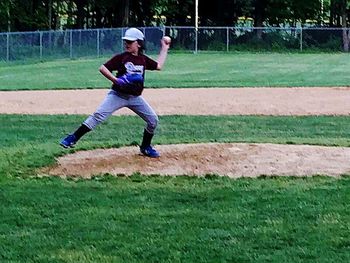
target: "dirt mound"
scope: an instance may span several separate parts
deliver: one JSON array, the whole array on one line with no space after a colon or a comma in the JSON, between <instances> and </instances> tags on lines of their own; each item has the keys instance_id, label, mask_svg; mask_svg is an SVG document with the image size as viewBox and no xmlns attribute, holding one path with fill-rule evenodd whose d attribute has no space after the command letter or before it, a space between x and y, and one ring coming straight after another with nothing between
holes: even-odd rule
<instances>
[{"instance_id":1,"label":"dirt mound","mask_svg":"<svg viewBox=\"0 0 350 263\"><path fill-rule=\"evenodd\" d=\"M140 155L137 147L127 147L115 149L102 149L78 152L58 158L56 166L46 168L41 172L45 174L66 177L80 177L89 178L94 175L103 174L122 175L130 175L137 172L147 175L153 174L168 175L195 175L200 176L208 174L214 174L232 177L254 177L262 175L302 176L321 175L338 176L342 174L350 174L350 147L332 147L301 145L252 144L237 143L223 144L212 143L204 144L158 145L157 149L161 152L161 158L153 159Z\"/></svg>"}]
</instances>

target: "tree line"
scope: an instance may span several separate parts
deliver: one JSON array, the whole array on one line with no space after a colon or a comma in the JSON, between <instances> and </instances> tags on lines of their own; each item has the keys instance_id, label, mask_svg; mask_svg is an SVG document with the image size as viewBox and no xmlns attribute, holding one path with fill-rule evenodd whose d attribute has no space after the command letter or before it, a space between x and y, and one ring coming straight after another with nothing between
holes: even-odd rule
<instances>
[{"instance_id":1,"label":"tree line","mask_svg":"<svg viewBox=\"0 0 350 263\"><path fill-rule=\"evenodd\" d=\"M0 32L15 31L28 31L64 29L103 28L137 26L157 26L161 25L174 26L193 26L195 22L195 0L62 0L0 0ZM198 0L199 26L236 26L244 18L252 20L252 25L257 27L268 26L281 26L285 25L294 26L298 24L304 25L310 23L317 26L349 28L350 18L350 0L225 0L218 0L214 1Z\"/></svg>"}]
</instances>

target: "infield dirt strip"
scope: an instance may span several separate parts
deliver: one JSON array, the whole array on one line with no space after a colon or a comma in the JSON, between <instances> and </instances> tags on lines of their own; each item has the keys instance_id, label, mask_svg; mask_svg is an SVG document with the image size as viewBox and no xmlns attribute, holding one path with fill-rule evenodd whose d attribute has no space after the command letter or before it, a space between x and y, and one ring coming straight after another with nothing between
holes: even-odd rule
<instances>
[{"instance_id":1,"label":"infield dirt strip","mask_svg":"<svg viewBox=\"0 0 350 263\"><path fill-rule=\"evenodd\" d=\"M350 115L350 87L338 88L314 88L198 88L192 89L188 88L180 89L145 89L143 95L159 115L171 115L175 114L184 115L303 115ZM109 91L103 88L97 90L65 90L0 92L0 113L29 114L92 114ZM133 114L129 109L123 109L116 112L115 115Z\"/></svg>"},{"instance_id":2,"label":"infield dirt strip","mask_svg":"<svg viewBox=\"0 0 350 263\"><path fill-rule=\"evenodd\" d=\"M139 155L137 147L128 147L116 149L100 149L88 151L81 151L58 158L56 165L40 170L41 174L46 175L90 177L97 174L131 174L137 172L144 174L181 175L195 175L216 174L234 177L268 175L288 175L305 176L319 174L334 176L345 174L350 174L350 147L333 147L297 145L251 144L229 144L212 144L156 145L162 156L157 159L151 159ZM281 115L294 115L298 116L309 115L350 115L350 87L330 88L240 88L148 89L144 90L144 96L159 115ZM97 90L67 90L0 92L0 113L31 114L91 114L102 101L108 91L104 89ZM127 109L116 111L115 115L135 114Z\"/></svg>"}]
</instances>

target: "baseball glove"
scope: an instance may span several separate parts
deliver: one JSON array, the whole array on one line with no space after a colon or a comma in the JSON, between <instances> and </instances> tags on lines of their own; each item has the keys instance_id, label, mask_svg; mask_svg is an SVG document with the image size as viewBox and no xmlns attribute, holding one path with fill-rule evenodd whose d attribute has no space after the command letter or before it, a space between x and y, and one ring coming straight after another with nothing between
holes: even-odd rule
<instances>
[{"instance_id":1,"label":"baseball glove","mask_svg":"<svg viewBox=\"0 0 350 263\"><path fill-rule=\"evenodd\" d=\"M115 86L114 84L112 88L123 93L128 94L135 95L137 96L141 94L144 87L144 80L142 74L133 74L127 73L120 77L115 81Z\"/></svg>"}]
</instances>

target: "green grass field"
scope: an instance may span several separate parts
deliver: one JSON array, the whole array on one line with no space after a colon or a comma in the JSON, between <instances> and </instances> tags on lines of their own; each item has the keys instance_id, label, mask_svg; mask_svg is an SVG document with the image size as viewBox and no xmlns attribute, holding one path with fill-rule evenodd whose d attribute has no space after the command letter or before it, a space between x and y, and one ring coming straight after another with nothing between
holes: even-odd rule
<instances>
[{"instance_id":1,"label":"green grass field","mask_svg":"<svg viewBox=\"0 0 350 263\"><path fill-rule=\"evenodd\" d=\"M1 184L0 262L155 262L323 262L350 262L350 253L349 178L335 179L318 177L293 179L285 178L232 180L225 178L179 178L145 177L136 175L129 178L98 178L88 181L71 181L55 179L17 179Z\"/></svg>"},{"instance_id":2,"label":"green grass field","mask_svg":"<svg viewBox=\"0 0 350 263\"><path fill-rule=\"evenodd\" d=\"M151 87L257 87L266 86L270 87L317 86L348 86L350 82L350 76L349 72L350 64L349 54L338 53L334 54L304 54L272 53L226 53L200 54L170 54L163 72L148 72L145 85ZM48 62L25 64L0 64L0 90L43 89L108 88L110 84L98 71L99 66L110 58L76 60L63 60Z\"/></svg>"},{"instance_id":3,"label":"green grass field","mask_svg":"<svg viewBox=\"0 0 350 263\"><path fill-rule=\"evenodd\" d=\"M319 176L298 178L262 177L255 179L232 179L210 175L202 178L147 176L136 174L130 177L113 177L109 175L99 175L90 180L78 180L55 178L37 178L37 169L54 163L56 157L75 151L99 148L117 147L139 144L144 123L140 118L132 116L114 116L85 137L74 150L65 151L58 146L58 140L77 127L87 116L77 115L11 115L1 114L0 122L0 262L197 262L350 262L350 175L334 178ZM209 54L171 54L164 71L148 74L147 85L156 87L225 86L343 86L349 83L349 56L345 54L260 54L238 53L229 55ZM350 147L350 116L275 117L271 116L161 116L155 144L166 144L208 142L252 142L290 144L308 144ZM106 87L107 83L96 70L105 59L0 65L0 90Z\"/></svg>"},{"instance_id":4,"label":"green grass field","mask_svg":"<svg viewBox=\"0 0 350 263\"><path fill-rule=\"evenodd\" d=\"M349 248L350 228L349 206L350 184L349 176L338 179L322 177L298 178L267 178L234 180L212 176L204 178L188 178L146 177L136 174L130 178L96 177L91 180L36 179L36 168L54 163L54 157L67 153L56 145L59 138L77 126L86 116L38 116L0 115L0 122L5 124L0 131L0 199L1 203L0 238L0 262L285 262L348 262L350 258ZM260 142L314 144L341 146L350 146L350 117L320 117L218 116L163 116L160 120L160 129L154 143L231 142ZM76 150L136 144L140 138L143 124L139 117L127 116L111 117L111 119L81 141Z\"/></svg>"}]
</instances>

